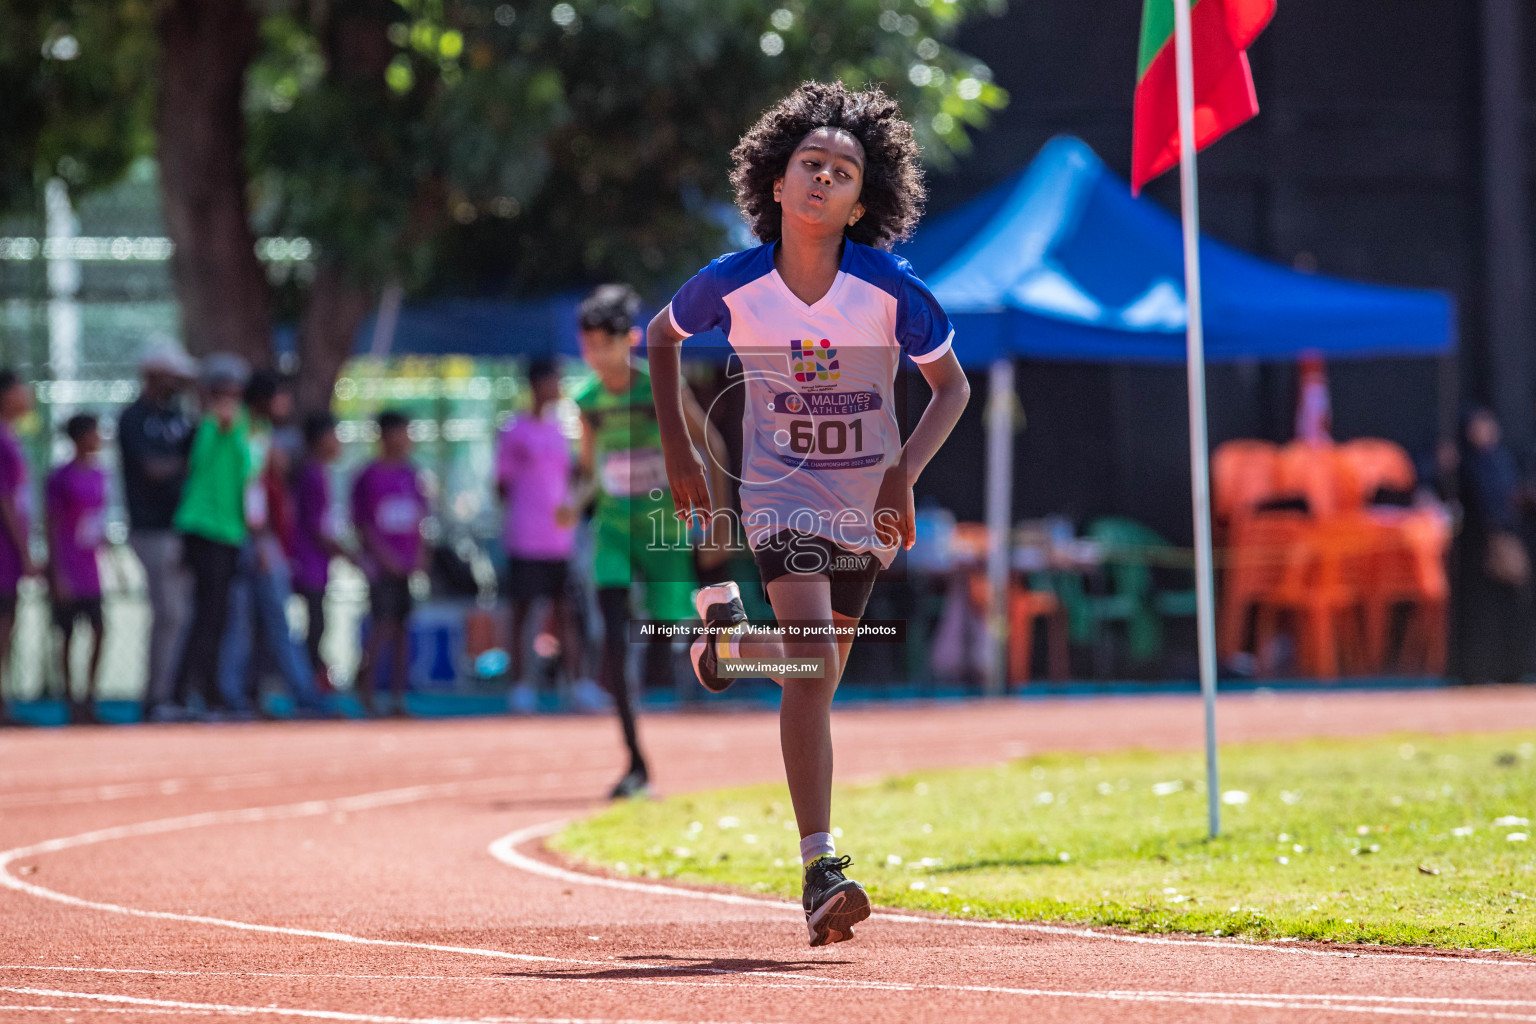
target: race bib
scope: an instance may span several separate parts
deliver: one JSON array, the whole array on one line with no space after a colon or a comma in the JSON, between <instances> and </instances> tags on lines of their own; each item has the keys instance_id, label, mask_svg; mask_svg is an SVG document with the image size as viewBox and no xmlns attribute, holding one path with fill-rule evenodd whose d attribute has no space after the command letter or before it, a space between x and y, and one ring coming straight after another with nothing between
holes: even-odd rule
<instances>
[{"instance_id":1,"label":"race bib","mask_svg":"<svg viewBox=\"0 0 1536 1024\"><path fill-rule=\"evenodd\" d=\"M82 549L93 549L101 545L104 535L104 514L98 510L84 513L77 523L75 534L75 544Z\"/></svg>"},{"instance_id":2,"label":"race bib","mask_svg":"<svg viewBox=\"0 0 1536 1024\"><path fill-rule=\"evenodd\" d=\"M377 528L384 533L398 535L408 535L418 531L420 518L418 501L412 496L396 495L384 498L379 504L375 517Z\"/></svg>"},{"instance_id":3,"label":"race bib","mask_svg":"<svg viewBox=\"0 0 1536 1024\"><path fill-rule=\"evenodd\" d=\"M604 492L612 496L632 496L645 494L655 489L667 489L664 455L660 449L642 449L629 449L609 452L604 457L601 469L601 478Z\"/></svg>"},{"instance_id":4,"label":"race bib","mask_svg":"<svg viewBox=\"0 0 1536 1024\"><path fill-rule=\"evenodd\" d=\"M877 465L884 461L882 422L879 418L883 404L880 394L867 391L797 392L776 392L771 403L772 448L785 464L809 470L841 470Z\"/></svg>"}]
</instances>

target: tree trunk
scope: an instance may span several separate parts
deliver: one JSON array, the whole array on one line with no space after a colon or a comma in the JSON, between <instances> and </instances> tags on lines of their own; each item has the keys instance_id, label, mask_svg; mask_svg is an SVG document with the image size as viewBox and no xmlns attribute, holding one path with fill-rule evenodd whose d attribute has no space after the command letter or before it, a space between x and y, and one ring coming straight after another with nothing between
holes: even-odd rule
<instances>
[{"instance_id":1,"label":"tree trunk","mask_svg":"<svg viewBox=\"0 0 1536 1024\"><path fill-rule=\"evenodd\" d=\"M168 234L174 245L172 269L186 346L195 356L220 351L236 353L259 367L273 362L268 284L254 249L255 239L248 220L242 98L246 72L258 48L257 18L245 0L166 0L155 25L160 45L160 87L156 114L161 193Z\"/></svg>"},{"instance_id":2,"label":"tree trunk","mask_svg":"<svg viewBox=\"0 0 1536 1024\"><path fill-rule=\"evenodd\" d=\"M329 410L336 380L353 351L356 334L374 308L378 290L347 271L335 253L322 252L313 281L309 284L296 342L299 365L296 398L301 413ZM324 20L316 27L326 58L331 89L378 91L384 88L386 67L396 50L387 37L388 26L399 14L399 7L390 0L336 0L322 8Z\"/></svg>"},{"instance_id":3,"label":"tree trunk","mask_svg":"<svg viewBox=\"0 0 1536 1024\"><path fill-rule=\"evenodd\" d=\"M341 369L352 353L356 333L373 309L374 293L348 278L342 269L332 262L322 262L309 289L308 302L305 308L297 336L297 352L299 359L296 399L300 412L327 411L330 407L334 385Z\"/></svg>"}]
</instances>

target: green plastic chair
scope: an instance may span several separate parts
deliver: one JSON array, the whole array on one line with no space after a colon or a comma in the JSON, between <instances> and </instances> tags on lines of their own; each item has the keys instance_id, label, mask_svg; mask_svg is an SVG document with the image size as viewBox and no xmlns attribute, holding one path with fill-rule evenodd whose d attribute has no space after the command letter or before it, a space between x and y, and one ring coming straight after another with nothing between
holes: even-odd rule
<instances>
[{"instance_id":1,"label":"green plastic chair","mask_svg":"<svg viewBox=\"0 0 1536 1024\"><path fill-rule=\"evenodd\" d=\"M1163 619L1194 614L1194 592L1156 590L1147 551L1168 546L1168 542L1149 527L1126 517L1104 517L1091 524L1086 535L1103 546L1110 593L1102 595L1088 594L1080 574L1071 572L1036 573L1032 577L1032 586L1054 591L1067 613L1069 638L1075 646L1093 648L1098 662L1108 661L1104 649L1107 625L1122 624L1127 637L1127 652L1132 663L1143 666L1159 661L1164 649Z\"/></svg>"}]
</instances>

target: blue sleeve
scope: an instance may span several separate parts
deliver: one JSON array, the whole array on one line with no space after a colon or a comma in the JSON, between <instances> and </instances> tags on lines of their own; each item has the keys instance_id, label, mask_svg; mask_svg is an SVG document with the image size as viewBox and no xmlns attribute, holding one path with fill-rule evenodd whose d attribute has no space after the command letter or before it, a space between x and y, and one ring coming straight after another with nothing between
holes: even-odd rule
<instances>
[{"instance_id":1,"label":"blue sleeve","mask_svg":"<svg viewBox=\"0 0 1536 1024\"><path fill-rule=\"evenodd\" d=\"M902 350L915 362L921 364L940 358L952 345L954 329L944 311L926 285L914 274L909 271L901 283L897 306L896 339Z\"/></svg>"},{"instance_id":2,"label":"blue sleeve","mask_svg":"<svg viewBox=\"0 0 1536 1024\"><path fill-rule=\"evenodd\" d=\"M729 314L721 295L715 264L711 263L683 285L671 300L669 314L673 328L681 335L686 337L712 330L728 323Z\"/></svg>"}]
</instances>

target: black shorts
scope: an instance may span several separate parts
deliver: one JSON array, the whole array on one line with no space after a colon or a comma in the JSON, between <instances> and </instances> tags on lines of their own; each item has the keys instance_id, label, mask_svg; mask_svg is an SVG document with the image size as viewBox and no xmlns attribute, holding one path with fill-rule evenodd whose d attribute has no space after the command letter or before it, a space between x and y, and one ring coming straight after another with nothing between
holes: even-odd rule
<instances>
[{"instance_id":1,"label":"black shorts","mask_svg":"<svg viewBox=\"0 0 1536 1024\"><path fill-rule=\"evenodd\" d=\"M60 629L71 629L80 617L84 617L97 632L103 629L103 606L101 596L76 598L51 602L51 610L54 623Z\"/></svg>"},{"instance_id":2,"label":"black shorts","mask_svg":"<svg viewBox=\"0 0 1536 1024\"><path fill-rule=\"evenodd\" d=\"M414 605L408 578L386 574L369 581L369 603L370 615L376 621L404 622L409 616Z\"/></svg>"},{"instance_id":3,"label":"black shorts","mask_svg":"<svg viewBox=\"0 0 1536 1024\"><path fill-rule=\"evenodd\" d=\"M828 539L795 530L784 530L760 543L753 553L764 586L785 575L825 575L831 580L831 607L834 613L852 619L862 617L881 565L874 553L854 553Z\"/></svg>"},{"instance_id":4,"label":"black shorts","mask_svg":"<svg viewBox=\"0 0 1536 1024\"><path fill-rule=\"evenodd\" d=\"M527 559L511 556L508 560L505 587L506 596L513 599L530 600L543 597L557 598L565 594L569 572L568 561L561 559Z\"/></svg>"}]
</instances>

